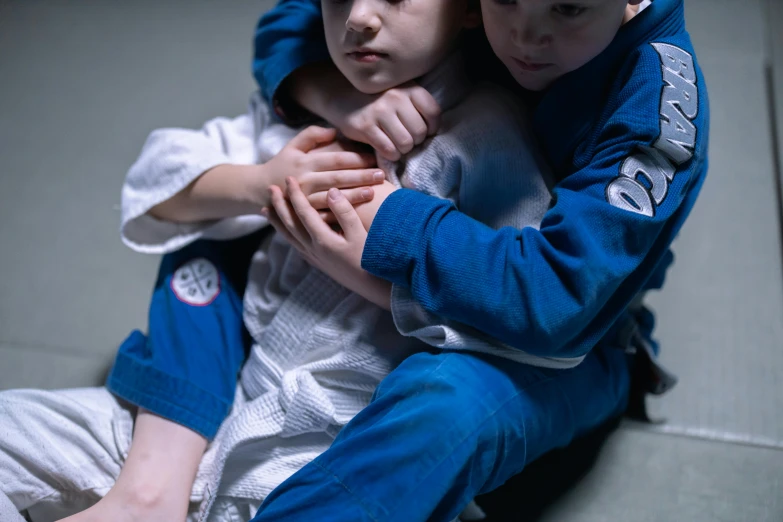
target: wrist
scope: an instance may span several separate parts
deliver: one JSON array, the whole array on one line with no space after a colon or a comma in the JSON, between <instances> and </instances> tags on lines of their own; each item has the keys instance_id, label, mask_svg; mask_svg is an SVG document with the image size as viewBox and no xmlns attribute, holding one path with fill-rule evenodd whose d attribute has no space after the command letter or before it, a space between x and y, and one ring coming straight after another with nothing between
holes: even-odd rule
<instances>
[{"instance_id":1,"label":"wrist","mask_svg":"<svg viewBox=\"0 0 783 522\"><path fill-rule=\"evenodd\" d=\"M373 297L370 301L387 311L391 311L391 302L392 284L386 281L371 275L369 276L373 278Z\"/></svg>"},{"instance_id":2,"label":"wrist","mask_svg":"<svg viewBox=\"0 0 783 522\"><path fill-rule=\"evenodd\" d=\"M281 84L278 88L272 100L274 112L288 125L294 127L301 127L318 119L317 114L308 109L305 102L306 96L305 90L307 86L306 78L310 77L307 71L310 66L304 66L304 67L291 73Z\"/></svg>"},{"instance_id":3,"label":"wrist","mask_svg":"<svg viewBox=\"0 0 783 522\"><path fill-rule=\"evenodd\" d=\"M331 124L337 125L338 115L334 110L337 105L336 101L345 93L346 89L353 89L353 87L332 62L323 62L302 67L290 75L288 87L291 99L302 108L324 119Z\"/></svg>"},{"instance_id":4,"label":"wrist","mask_svg":"<svg viewBox=\"0 0 783 522\"><path fill-rule=\"evenodd\" d=\"M260 212L262 208L269 206L270 202L268 192L270 176L265 165L252 165L250 166L244 166L236 171L236 183L233 183L232 196L238 207L242 209L244 214L256 214Z\"/></svg>"},{"instance_id":5,"label":"wrist","mask_svg":"<svg viewBox=\"0 0 783 522\"><path fill-rule=\"evenodd\" d=\"M392 192L396 191L397 187L388 181L384 181L384 184L373 186L374 194L373 199L365 203L361 203L355 207L365 230L369 232L373 221L381 206Z\"/></svg>"}]
</instances>

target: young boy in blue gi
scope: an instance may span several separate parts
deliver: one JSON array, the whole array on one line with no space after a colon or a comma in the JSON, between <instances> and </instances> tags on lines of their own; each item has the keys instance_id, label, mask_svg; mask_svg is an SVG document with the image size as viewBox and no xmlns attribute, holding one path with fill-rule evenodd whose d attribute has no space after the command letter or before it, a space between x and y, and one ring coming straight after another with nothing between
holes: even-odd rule
<instances>
[{"instance_id":1,"label":"young boy in blue gi","mask_svg":"<svg viewBox=\"0 0 783 522\"><path fill-rule=\"evenodd\" d=\"M619 0L482 0L483 21L492 49L521 87L539 93L533 116L534 130L559 182L554 191L554 203L538 229L487 229L443 202L405 189L393 192L382 204L365 239L335 237L312 220L312 211L292 182L289 197L308 230L293 227L295 218L279 200L274 205L301 248L322 259L341 260L342 271L364 269L409 290L428 311L474 327L517 348L544 356L586 356L581 365L571 370L544 370L487 357L451 352L411 355L378 387L373 402L345 427L330 449L283 484L265 501L253 522L324 520L449 520L476 494L494 489L548 449L562 445L624 407L630 372L620 354L627 338L649 335L651 319L637 301L641 291L662 286L664 269L671 263L670 245L692 207L706 175L709 112L706 87L685 27L682 0L655 0L649 4ZM320 58L321 35L309 29L319 15L315 2L290 0L280 4L259 27L256 72L265 94L273 99L285 77L293 93L301 92L298 83L311 81L309 65ZM318 106L318 98L295 97L305 108L324 115L353 94L340 87L320 98L331 100L330 107ZM330 206L348 223L356 218L338 193Z\"/></svg>"},{"instance_id":2,"label":"young boy in blue gi","mask_svg":"<svg viewBox=\"0 0 783 522\"><path fill-rule=\"evenodd\" d=\"M491 490L544 451L561 445L622 409L628 391L628 373L616 326L644 320L640 310L624 311L639 290L660 285L669 244L692 205L706 169L706 95L683 27L681 2L659 0L620 30L619 2L540 5L527 12L531 3L483 6L485 19L491 18L493 8L506 10L501 19L518 23L518 27L487 29L495 51L518 67L516 80L532 89L546 86L552 78L574 66L554 55L505 55L503 41L493 39L493 29L506 34L515 47L529 41L533 50L553 49L567 30L586 39L575 44L597 57L554 82L539 102L536 123L542 145L562 181L556 191L557 200L538 233L531 229L490 231L443 204L404 190L393 193L383 204L366 239L363 262L374 272L411 291L429 310L476 327L525 351L536 350L545 356L587 356L577 369L556 371L511 364L492 357L450 353L413 355L387 378L376 393L375 401L345 428L331 449L277 490L259 512L257 520L417 520L450 518L477 492ZM288 1L262 23L259 37L274 37L276 59L260 60L257 74L271 92L294 70L322 57L313 45L294 36L320 16L314 3ZM345 270L356 269L356 237L345 236L349 249L324 236L315 255L345 257ZM348 226L350 210L338 195L331 203ZM302 216L308 211L294 182L290 194ZM587 45L600 36L613 41L607 49ZM277 196L275 203L284 224L291 221ZM300 229L291 234L305 250L309 246ZM592 10L597 13L582 24L571 21ZM653 42L674 45L653 47L655 56L643 45ZM325 235L308 221L310 234ZM602 28L599 16L614 23Z\"/></svg>"},{"instance_id":3,"label":"young boy in blue gi","mask_svg":"<svg viewBox=\"0 0 783 522\"><path fill-rule=\"evenodd\" d=\"M397 333L389 315L307 265L280 236L267 238L251 261L250 282L244 301L244 320L255 345L242 371L236 411L223 426L202 465L190 500L205 500L201 515L210 520L232 520L256 506L278 483L329 447L335 433L368 402L377 384L412 348L422 350L417 337L453 349L485 350L511 359L549 366L574 366L579 360L540 358L499 344L457 324L448 324L430 317L401 288L390 299L388 283L369 284L367 277L344 282L371 296L380 288L379 306L394 305L396 318L404 320L407 339ZM467 0L415 0L400 6L386 0L361 0L336 4L326 0L322 11L332 57L351 84L367 93L381 92L416 77L444 110L442 131L399 163L378 160L391 182L455 201L463 211L490 226L537 226L550 202L548 184L532 151L523 107L511 93L495 85L474 85L467 79L458 43L463 26L478 24L477 4L469 8ZM231 120L218 117L200 130L164 129L152 133L123 190L123 238L138 250L168 252L201 238L231 238L266 225L257 213L267 202L266 188L294 174L304 185L316 177L356 177L352 168L364 164L361 155L315 145L332 140L334 132L313 127L301 132L273 119L269 106L254 96L248 115ZM6 494L35 520L48 519L106 495L104 500L71 520L113 519L172 520L186 517L182 484L196 472L190 463L150 450L145 412L137 420L131 455L123 464L130 440L131 412L104 390L76 390L64 392L8 392L0 396L0 407L8 414L9 437L0 444L0 473ZM242 282L219 270L235 253L211 241L165 258L150 312L150 339L136 333L123 345L108 385L117 395L208 436L214 434L210 421L229 400L215 385L219 377L231 382L243 352L237 298ZM175 506L162 504L147 514L125 487L141 466L156 471L146 479L164 484ZM156 435L162 446L182 458L179 436L167 428ZM41 453L38 438L69 441ZM218 352L227 350L207 368L202 348ZM369 39L363 25L368 18L375 28ZM54 419L59 419L58 436L52 436Z\"/></svg>"}]
</instances>

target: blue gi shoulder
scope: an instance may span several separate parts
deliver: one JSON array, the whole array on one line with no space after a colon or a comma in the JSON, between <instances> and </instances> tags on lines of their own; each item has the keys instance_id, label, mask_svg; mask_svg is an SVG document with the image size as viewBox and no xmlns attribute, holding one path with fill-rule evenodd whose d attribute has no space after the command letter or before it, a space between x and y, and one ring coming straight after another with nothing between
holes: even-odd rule
<instances>
[{"instance_id":1,"label":"blue gi shoulder","mask_svg":"<svg viewBox=\"0 0 783 522\"><path fill-rule=\"evenodd\" d=\"M415 298L430 311L467 324L536 356L577 357L594 347L640 291L661 281L660 269L671 261L669 247L691 209L706 174L709 112L706 89L682 20L682 3L675 0L655 0L650 17L620 33L608 50L588 65L558 82L541 100L534 115L534 127L545 155L560 180L554 191L554 202L539 228L487 230L446 204L408 191L397 191L382 206L368 237L362 266L377 275L410 288Z\"/></svg>"}]
</instances>

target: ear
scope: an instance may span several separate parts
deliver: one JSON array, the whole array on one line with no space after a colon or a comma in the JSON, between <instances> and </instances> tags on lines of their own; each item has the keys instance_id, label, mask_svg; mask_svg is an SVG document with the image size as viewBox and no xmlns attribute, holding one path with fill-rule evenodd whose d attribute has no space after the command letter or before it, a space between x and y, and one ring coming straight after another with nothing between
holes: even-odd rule
<instances>
[{"instance_id":1,"label":"ear","mask_svg":"<svg viewBox=\"0 0 783 522\"><path fill-rule=\"evenodd\" d=\"M481 10L478 6L477 8L469 8L464 20L463 27L466 29L474 29L480 27L482 24L482 19Z\"/></svg>"}]
</instances>

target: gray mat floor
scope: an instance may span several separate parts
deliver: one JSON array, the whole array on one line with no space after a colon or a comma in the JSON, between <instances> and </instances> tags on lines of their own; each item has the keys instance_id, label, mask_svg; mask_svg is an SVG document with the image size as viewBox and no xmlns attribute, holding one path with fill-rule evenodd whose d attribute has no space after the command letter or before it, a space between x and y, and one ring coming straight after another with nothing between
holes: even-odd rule
<instances>
[{"instance_id":1,"label":"gray mat floor","mask_svg":"<svg viewBox=\"0 0 783 522\"><path fill-rule=\"evenodd\" d=\"M664 430L737 440L751 441L783 448L783 381L777 378L783 371L783 287L777 186L774 171L774 145L770 131L771 119L767 89L768 50L764 32L753 27L761 27L765 7L759 2L742 2L743 10L736 14L738 2L701 2L713 16L708 18L698 2L689 3L690 27L708 84L711 100L710 171L702 195L674 247L677 262L671 271L665 293L650 298L659 318L658 334L664 346L662 359L682 377L681 385L652 406L655 412L669 420ZM712 46L709 34L721 34L727 42Z\"/></svg>"},{"instance_id":2,"label":"gray mat floor","mask_svg":"<svg viewBox=\"0 0 783 522\"><path fill-rule=\"evenodd\" d=\"M158 259L131 253L118 241L119 191L124 175L150 130L162 126L197 126L209 117L242 113L253 84L248 71L253 29L260 13L273 1L148 0L59 2L52 0L0 0L0 274L0 388L87 386L101 383L117 346L132 328L145 328L145 312ZM711 171L702 196L674 248L678 257L664 293L652 296L665 361L682 379L677 389L651 406L667 422L655 428L626 422L608 442L593 472L543 516L548 521L783 521L783 378L783 270L775 158L783 149L783 136L775 142L771 123L783 127L783 0L687 0L688 23L708 82L712 108Z\"/></svg>"}]
</instances>

